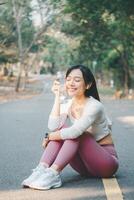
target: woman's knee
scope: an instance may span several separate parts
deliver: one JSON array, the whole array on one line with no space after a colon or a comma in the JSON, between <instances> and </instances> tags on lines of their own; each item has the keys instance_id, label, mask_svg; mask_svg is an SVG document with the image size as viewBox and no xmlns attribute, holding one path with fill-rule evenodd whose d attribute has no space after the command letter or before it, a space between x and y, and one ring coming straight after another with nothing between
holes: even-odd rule
<instances>
[{"instance_id":1,"label":"woman's knee","mask_svg":"<svg viewBox=\"0 0 134 200\"><path fill-rule=\"evenodd\" d=\"M64 140L63 146L65 146L63 147L69 151L75 152L75 154L78 150L79 146L79 139L66 139L68 140Z\"/></svg>"},{"instance_id":2,"label":"woman's knee","mask_svg":"<svg viewBox=\"0 0 134 200\"><path fill-rule=\"evenodd\" d=\"M48 146L57 146L55 147L60 146L62 146L63 142L62 140L57 141L59 140L55 141L57 140L51 140L50 142L49 140Z\"/></svg>"},{"instance_id":3,"label":"woman's knee","mask_svg":"<svg viewBox=\"0 0 134 200\"><path fill-rule=\"evenodd\" d=\"M98 171L98 176L102 178L109 178L113 177L113 176L117 171L119 166L118 162L113 163L108 165L103 166L103 168L99 170Z\"/></svg>"},{"instance_id":4,"label":"woman's knee","mask_svg":"<svg viewBox=\"0 0 134 200\"><path fill-rule=\"evenodd\" d=\"M73 145L79 145L79 140L80 142L79 138L74 138L76 139L70 139L64 140L65 145L66 144Z\"/></svg>"},{"instance_id":5,"label":"woman's knee","mask_svg":"<svg viewBox=\"0 0 134 200\"><path fill-rule=\"evenodd\" d=\"M93 140L94 139L93 135L89 132L84 132L80 137L82 140L89 139Z\"/></svg>"},{"instance_id":6,"label":"woman's knee","mask_svg":"<svg viewBox=\"0 0 134 200\"><path fill-rule=\"evenodd\" d=\"M85 132L81 137L80 135L80 145L84 145L85 146L88 142L88 146L90 143L96 142L94 138L89 132Z\"/></svg>"}]
</instances>

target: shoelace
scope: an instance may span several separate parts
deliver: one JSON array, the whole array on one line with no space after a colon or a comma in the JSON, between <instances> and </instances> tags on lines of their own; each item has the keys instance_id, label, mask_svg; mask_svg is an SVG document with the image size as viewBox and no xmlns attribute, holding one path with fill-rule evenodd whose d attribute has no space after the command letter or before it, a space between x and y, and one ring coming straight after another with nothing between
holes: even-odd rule
<instances>
[{"instance_id":1,"label":"shoelace","mask_svg":"<svg viewBox=\"0 0 134 200\"><path fill-rule=\"evenodd\" d=\"M32 169L33 172L35 172L39 170L40 168L40 166L35 167L37 168Z\"/></svg>"},{"instance_id":2,"label":"shoelace","mask_svg":"<svg viewBox=\"0 0 134 200\"><path fill-rule=\"evenodd\" d=\"M52 170L48 169L46 169L45 173L46 171L46 175L47 174L51 177L53 177L55 174Z\"/></svg>"}]
</instances>

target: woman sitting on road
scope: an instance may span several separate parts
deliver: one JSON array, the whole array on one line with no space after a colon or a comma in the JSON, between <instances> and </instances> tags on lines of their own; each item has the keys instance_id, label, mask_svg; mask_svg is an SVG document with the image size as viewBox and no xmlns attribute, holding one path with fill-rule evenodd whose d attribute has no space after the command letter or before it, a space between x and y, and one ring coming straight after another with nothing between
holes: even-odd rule
<instances>
[{"instance_id":1,"label":"woman sitting on road","mask_svg":"<svg viewBox=\"0 0 134 200\"><path fill-rule=\"evenodd\" d=\"M23 186L41 190L60 187L62 184L60 173L65 167L68 164L81 175L89 177L99 177L103 178L112 177L118 169L118 159L111 136L111 130L110 126L109 121L105 113L103 105L100 101L94 77L91 71L86 67L82 65L71 66L67 71L65 81L65 85L66 91L69 97L72 97L65 103L60 105L60 83L56 80L52 86L52 90L55 95L54 105L50 114L48 122L48 128L51 130L47 137L43 141L44 152L38 165L30 176L22 182Z\"/></svg>"}]
</instances>

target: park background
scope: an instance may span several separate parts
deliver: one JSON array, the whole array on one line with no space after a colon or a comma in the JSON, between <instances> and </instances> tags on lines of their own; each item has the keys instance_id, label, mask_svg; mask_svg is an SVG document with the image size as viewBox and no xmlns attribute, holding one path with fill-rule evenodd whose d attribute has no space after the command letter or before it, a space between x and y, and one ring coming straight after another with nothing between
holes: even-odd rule
<instances>
[{"instance_id":1,"label":"park background","mask_svg":"<svg viewBox=\"0 0 134 200\"><path fill-rule=\"evenodd\" d=\"M40 90L39 86L33 89L32 85L40 74L54 76L59 71L64 72L69 66L77 64L83 64L89 67L94 74L100 91L102 95L107 94L117 98L124 98L133 99L134 73L134 2L131 0L113 0L109 2L108 0L103 1L85 0L7 0L8 1L1 0L0 3L0 99L7 98L5 99L14 98L21 95L25 96L26 93L33 94L37 94Z\"/></svg>"}]
</instances>

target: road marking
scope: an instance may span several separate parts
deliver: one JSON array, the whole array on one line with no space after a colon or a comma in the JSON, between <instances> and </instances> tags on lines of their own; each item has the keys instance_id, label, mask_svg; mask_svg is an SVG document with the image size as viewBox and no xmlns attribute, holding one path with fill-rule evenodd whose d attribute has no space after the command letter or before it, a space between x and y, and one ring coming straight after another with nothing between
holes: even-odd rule
<instances>
[{"instance_id":1,"label":"road marking","mask_svg":"<svg viewBox=\"0 0 134 200\"><path fill-rule=\"evenodd\" d=\"M102 179L102 180L104 187L107 199L108 200L123 200L123 196L121 190L117 181L116 178L109 178L107 179Z\"/></svg>"}]
</instances>

